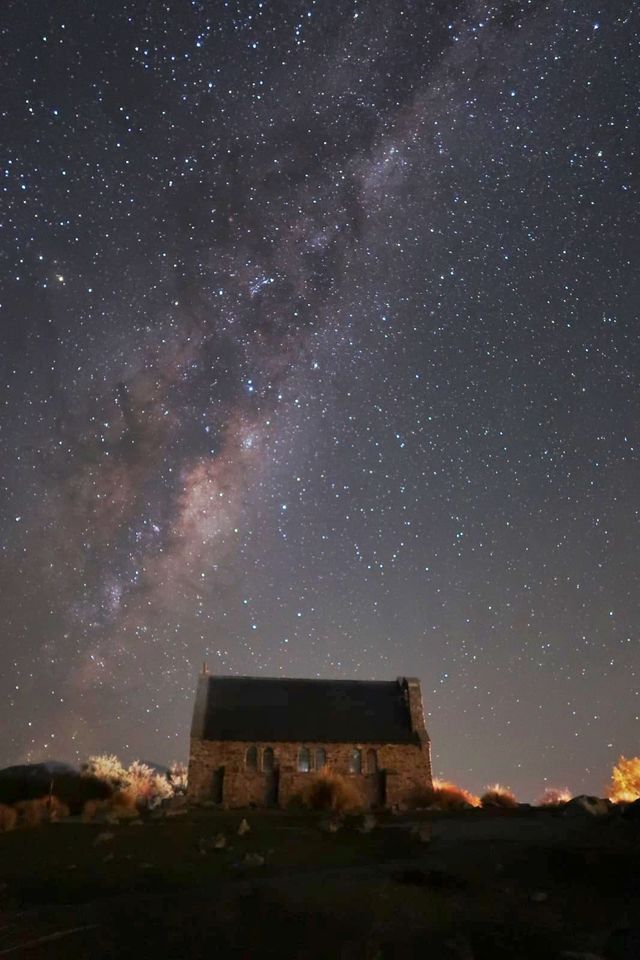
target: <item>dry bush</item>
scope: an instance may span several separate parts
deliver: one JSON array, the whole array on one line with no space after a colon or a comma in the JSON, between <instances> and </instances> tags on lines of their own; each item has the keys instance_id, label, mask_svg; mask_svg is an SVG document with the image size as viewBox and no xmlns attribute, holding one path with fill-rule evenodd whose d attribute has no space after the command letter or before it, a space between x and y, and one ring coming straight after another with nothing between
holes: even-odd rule
<instances>
[{"instance_id":1,"label":"dry bush","mask_svg":"<svg viewBox=\"0 0 640 960\"><path fill-rule=\"evenodd\" d=\"M617 803L632 802L640 798L640 757L625 758L621 756L612 770L611 782L607 790L607 795L610 800Z\"/></svg>"},{"instance_id":2,"label":"dry bush","mask_svg":"<svg viewBox=\"0 0 640 960\"><path fill-rule=\"evenodd\" d=\"M480 798L481 807L514 808L518 806L518 802L513 792L507 787L497 784L485 787L485 791Z\"/></svg>"},{"instance_id":3,"label":"dry bush","mask_svg":"<svg viewBox=\"0 0 640 960\"><path fill-rule=\"evenodd\" d=\"M137 818L139 814L136 800L136 796L133 790L129 789L116 791L112 796L110 806L110 812L116 819L130 819Z\"/></svg>"},{"instance_id":4,"label":"dry bush","mask_svg":"<svg viewBox=\"0 0 640 960\"><path fill-rule=\"evenodd\" d=\"M448 781L435 778L431 787L427 786L416 788L411 795L410 806L434 809L442 812L466 809L480 806L479 798L470 792Z\"/></svg>"},{"instance_id":5,"label":"dry bush","mask_svg":"<svg viewBox=\"0 0 640 960\"><path fill-rule=\"evenodd\" d=\"M572 794L568 788L561 788L547 787L538 801L538 805L544 807L554 807L563 805L572 799Z\"/></svg>"},{"instance_id":6,"label":"dry bush","mask_svg":"<svg viewBox=\"0 0 640 960\"><path fill-rule=\"evenodd\" d=\"M168 772L168 776L174 795L181 795L186 794L188 783L188 768L186 764L179 762L175 762L170 765Z\"/></svg>"},{"instance_id":7,"label":"dry bush","mask_svg":"<svg viewBox=\"0 0 640 960\"><path fill-rule=\"evenodd\" d=\"M436 779L433 782L433 797L432 804L443 810L454 810L480 806L480 801L478 797L465 789L447 781Z\"/></svg>"},{"instance_id":8,"label":"dry bush","mask_svg":"<svg viewBox=\"0 0 640 960\"><path fill-rule=\"evenodd\" d=\"M109 789L122 794L130 794L139 808L152 807L173 796L174 786L168 776L139 761L133 761L127 769L115 755L97 755L90 758L83 766L83 776L91 777L108 785ZM123 806L128 808L130 804L124 801Z\"/></svg>"},{"instance_id":9,"label":"dry bush","mask_svg":"<svg viewBox=\"0 0 640 960\"><path fill-rule=\"evenodd\" d=\"M40 797L40 798L21 801L15 804L15 809L17 813L19 825L29 827L36 827L49 819L48 812L48 803L49 797Z\"/></svg>"},{"instance_id":10,"label":"dry bush","mask_svg":"<svg viewBox=\"0 0 640 960\"><path fill-rule=\"evenodd\" d=\"M82 771L83 775L93 777L116 788L127 785L129 779L127 770L116 756L104 754L89 757L82 767Z\"/></svg>"},{"instance_id":11,"label":"dry bush","mask_svg":"<svg viewBox=\"0 0 640 960\"><path fill-rule=\"evenodd\" d=\"M331 811L337 813L358 810L362 808L362 798L355 784L348 778L325 767L310 777L302 792L302 801L304 805L313 810Z\"/></svg>"},{"instance_id":12,"label":"dry bush","mask_svg":"<svg viewBox=\"0 0 640 960\"><path fill-rule=\"evenodd\" d=\"M166 775L155 770L140 761L134 761L129 767L127 773L129 778L126 789L132 793L138 806L152 807L173 796L173 788Z\"/></svg>"},{"instance_id":13,"label":"dry bush","mask_svg":"<svg viewBox=\"0 0 640 960\"><path fill-rule=\"evenodd\" d=\"M4 804L0 804L0 833L12 830L17 826L18 814L14 807Z\"/></svg>"}]
</instances>

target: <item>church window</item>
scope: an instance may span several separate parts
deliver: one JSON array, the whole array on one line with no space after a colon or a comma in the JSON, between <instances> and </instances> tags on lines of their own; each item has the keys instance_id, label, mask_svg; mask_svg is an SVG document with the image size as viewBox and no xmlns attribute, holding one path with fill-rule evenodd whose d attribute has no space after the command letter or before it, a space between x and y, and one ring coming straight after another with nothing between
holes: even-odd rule
<instances>
[{"instance_id":1,"label":"church window","mask_svg":"<svg viewBox=\"0 0 640 960\"><path fill-rule=\"evenodd\" d=\"M310 752L308 748L304 747L299 750L297 768L299 772L306 773L310 771L311 767Z\"/></svg>"},{"instance_id":2,"label":"church window","mask_svg":"<svg viewBox=\"0 0 640 960\"><path fill-rule=\"evenodd\" d=\"M262 763L262 767L263 771L268 773L273 771L274 767L274 752L271 747L267 747L263 750Z\"/></svg>"},{"instance_id":3,"label":"church window","mask_svg":"<svg viewBox=\"0 0 640 960\"><path fill-rule=\"evenodd\" d=\"M351 773L358 774L362 774L362 752L360 748L355 748L352 752L351 756L350 761L349 769Z\"/></svg>"},{"instance_id":4,"label":"church window","mask_svg":"<svg viewBox=\"0 0 640 960\"><path fill-rule=\"evenodd\" d=\"M373 774L377 773L378 769L378 765L377 754L375 750L371 748L367 752L367 774Z\"/></svg>"},{"instance_id":5,"label":"church window","mask_svg":"<svg viewBox=\"0 0 640 960\"><path fill-rule=\"evenodd\" d=\"M248 747L246 751L245 758L245 765L247 769L252 770L257 770L258 754L256 746L253 745Z\"/></svg>"},{"instance_id":6,"label":"church window","mask_svg":"<svg viewBox=\"0 0 640 960\"><path fill-rule=\"evenodd\" d=\"M318 747L315 752L315 769L320 770L326 765L327 761L326 751L323 747Z\"/></svg>"}]
</instances>

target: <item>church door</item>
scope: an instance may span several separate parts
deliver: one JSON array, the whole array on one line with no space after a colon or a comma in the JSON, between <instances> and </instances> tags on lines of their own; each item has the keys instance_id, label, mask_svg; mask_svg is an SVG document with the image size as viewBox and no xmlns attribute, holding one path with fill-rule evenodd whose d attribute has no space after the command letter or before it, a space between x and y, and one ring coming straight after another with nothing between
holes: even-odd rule
<instances>
[{"instance_id":1,"label":"church door","mask_svg":"<svg viewBox=\"0 0 640 960\"><path fill-rule=\"evenodd\" d=\"M212 780L212 799L216 804L220 804L223 802L224 790L224 781L225 767L221 766L213 771Z\"/></svg>"}]
</instances>

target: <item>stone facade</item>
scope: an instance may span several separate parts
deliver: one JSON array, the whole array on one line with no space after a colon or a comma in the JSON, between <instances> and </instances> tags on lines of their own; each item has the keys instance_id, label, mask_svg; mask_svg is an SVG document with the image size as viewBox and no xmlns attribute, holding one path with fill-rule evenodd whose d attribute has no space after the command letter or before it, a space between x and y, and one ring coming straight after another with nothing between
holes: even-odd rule
<instances>
[{"instance_id":1,"label":"stone facade","mask_svg":"<svg viewBox=\"0 0 640 960\"><path fill-rule=\"evenodd\" d=\"M306 741L268 742L260 740L205 739L195 736L191 737L188 796L197 801L212 800L226 807L267 806L286 806L297 798L318 768L325 766L349 778L359 791L365 808L410 806L418 794L431 784L430 742L425 728L419 681L401 679L411 725L411 743L402 743L345 741L341 742Z\"/></svg>"},{"instance_id":2,"label":"stone facade","mask_svg":"<svg viewBox=\"0 0 640 960\"><path fill-rule=\"evenodd\" d=\"M349 778L358 787L365 808L410 806L414 796L432 782L428 751L417 745L373 744L280 743L274 744L224 741L212 742L192 739L189 772L189 796L195 800L214 800L228 807L261 806L286 806L300 794L314 772L315 763L308 772L299 772L298 763L301 750L306 748L313 759L319 749L324 751L327 767ZM257 748L258 770L246 768L247 751L252 745ZM265 749L273 750L274 770L263 770L263 758ZM352 758L355 750L360 750L362 773L352 772Z\"/></svg>"}]
</instances>

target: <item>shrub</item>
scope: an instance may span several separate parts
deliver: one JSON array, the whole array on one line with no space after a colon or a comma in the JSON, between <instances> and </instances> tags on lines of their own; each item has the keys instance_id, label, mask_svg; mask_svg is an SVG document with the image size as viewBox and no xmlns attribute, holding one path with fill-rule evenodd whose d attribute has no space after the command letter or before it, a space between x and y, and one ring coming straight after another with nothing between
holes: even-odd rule
<instances>
[{"instance_id":1,"label":"shrub","mask_svg":"<svg viewBox=\"0 0 640 960\"><path fill-rule=\"evenodd\" d=\"M14 807L4 804L0 804L0 832L6 832L14 829L17 824L18 815Z\"/></svg>"},{"instance_id":2,"label":"shrub","mask_svg":"<svg viewBox=\"0 0 640 960\"><path fill-rule=\"evenodd\" d=\"M41 797L39 798L20 801L14 806L17 813L19 825L29 827L35 827L41 824L48 819L48 797Z\"/></svg>"},{"instance_id":3,"label":"shrub","mask_svg":"<svg viewBox=\"0 0 640 960\"><path fill-rule=\"evenodd\" d=\"M441 810L455 810L481 806L478 797L465 789L458 786L450 782L442 780L436 778L433 782L433 797L432 804Z\"/></svg>"},{"instance_id":4,"label":"shrub","mask_svg":"<svg viewBox=\"0 0 640 960\"><path fill-rule=\"evenodd\" d=\"M173 784L167 775L137 760L132 762L127 769L115 755L97 755L90 758L83 766L83 776L92 778L107 785L109 791L120 795L120 801L125 795L133 797L133 803L140 807L152 807L173 796L174 790ZM127 800L121 804L129 809L132 804ZM107 799L104 795L94 799Z\"/></svg>"},{"instance_id":5,"label":"shrub","mask_svg":"<svg viewBox=\"0 0 640 960\"><path fill-rule=\"evenodd\" d=\"M135 798L135 802L140 806L152 807L169 798L173 795L173 788L166 775L155 770L140 761L134 761L128 769L127 773L129 778L126 787Z\"/></svg>"},{"instance_id":6,"label":"shrub","mask_svg":"<svg viewBox=\"0 0 640 960\"><path fill-rule=\"evenodd\" d=\"M517 807L518 803L514 794L510 789L499 784L495 784L485 788L485 791L480 798L480 802L483 808L489 807L508 808L513 808Z\"/></svg>"},{"instance_id":7,"label":"shrub","mask_svg":"<svg viewBox=\"0 0 640 960\"><path fill-rule=\"evenodd\" d=\"M57 822L69 816L69 807L61 801L54 795L47 795L38 798L20 801L15 806L20 825L31 827L37 826L45 822Z\"/></svg>"},{"instance_id":8,"label":"shrub","mask_svg":"<svg viewBox=\"0 0 640 960\"><path fill-rule=\"evenodd\" d=\"M560 806L572 799L572 795L568 788L559 788L547 787L544 791L538 803L539 806L546 807L551 807Z\"/></svg>"},{"instance_id":9,"label":"shrub","mask_svg":"<svg viewBox=\"0 0 640 960\"><path fill-rule=\"evenodd\" d=\"M127 785L129 780L128 772L115 755L109 755L105 754L92 756L83 764L82 769L83 775L93 777L98 780L111 785L113 789Z\"/></svg>"},{"instance_id":10,"label":"shrub","mask_svg":"<svg viewBox=\"0 0 640 960\"><path fill-rule=\"evenodd\" d=\"M170 765L168 772L168 776L174 795L181 795L186 794L188 783L188 768L186 764L179 762L175 762Z\"/></svg>"},{"instance_id":11,"label":"shrub","mask_svg":"<svg viewBox=\"0 0 640 960\"><path fill-rule=\"evenodd\" d=\"M611 782L607 790L607 797L616 803L625 802L632 802L640 798L640 757L625 758L621 756L612 770Z\"/></svg>"},{"instance_id":12,"label":"shrub","mask_svg":"<svg viewBox=\"0 0 640 960\"><path fill-rule=\"evenodd\" d=\"M356 785L349 779L336 772L325 767L313 775L305 786L302 792L302 801L304 805L313 810L331 811L337 813L358 810L362 808L362 799Z\"/></svg>"},{"instance_id":13,"label":"shrub","mask_svg":"<svg viewBox=\"0 0 640 960\"><path fill-rule=\"evenodd\" d=\"M435 778L432 787L425 786L414 790L411 799L411 807L425 807L444 812L478 807L480 803L479 798L470 792L448 781Z\"/></svg>"}]
</instances>

